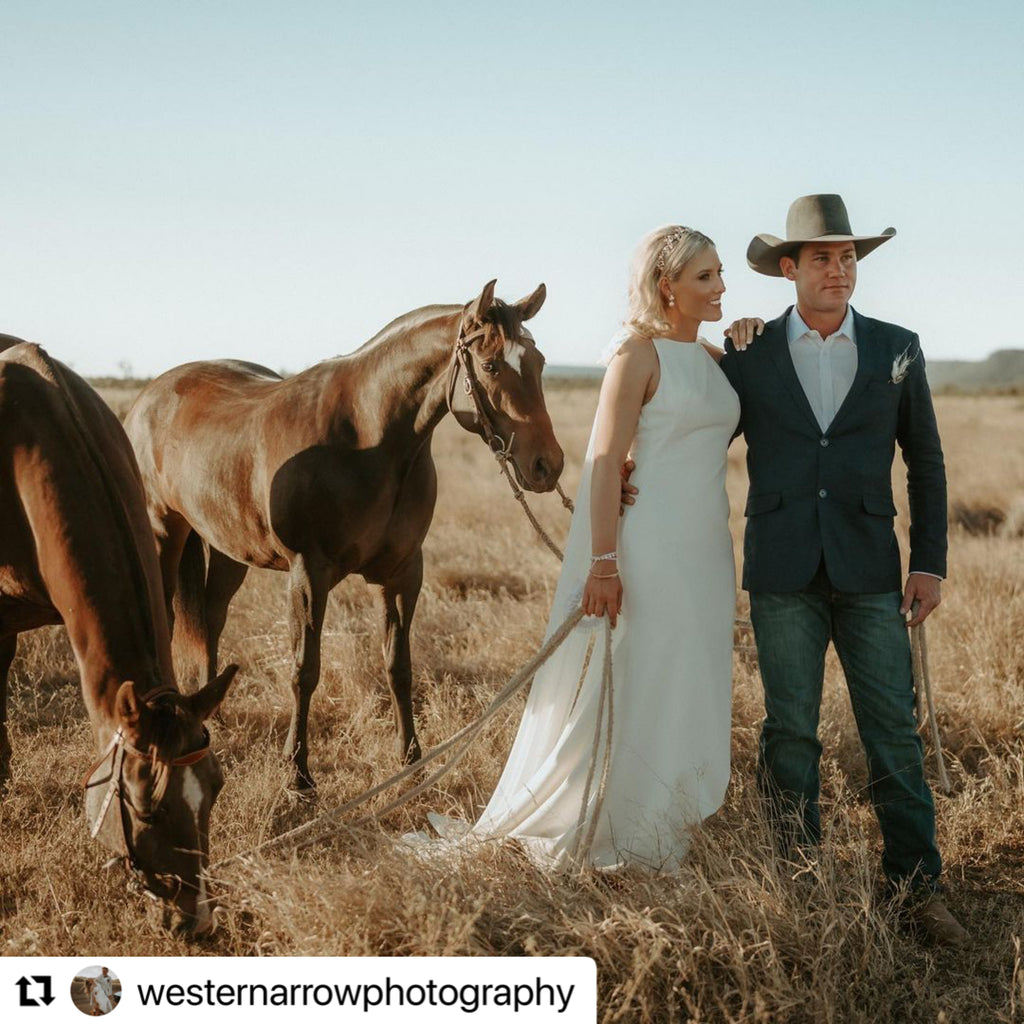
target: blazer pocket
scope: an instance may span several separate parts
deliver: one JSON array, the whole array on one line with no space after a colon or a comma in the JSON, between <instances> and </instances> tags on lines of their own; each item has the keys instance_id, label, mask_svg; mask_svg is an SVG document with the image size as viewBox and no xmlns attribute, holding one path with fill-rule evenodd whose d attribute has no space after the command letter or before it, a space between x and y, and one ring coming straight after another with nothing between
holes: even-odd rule
<instances>
[{"instance_id":1,"label":"blazer pocket","mask_svg":"<svg viewBox=\"0 0 1024 1024\"><path fill-rule=\"evenodd\" d=\"M748 498L745 509L745 517L753 516L773 510L779 507L781 503L781 493L765 493L767 494L751 495Z\"/></svg>"},{"instance_id":2,"label":"blazer pocket","mask_svg":"<svg viewBox=\"0 0 1024 1024\"><path fill-rule=\"evenodd\" d=\"M891 497L882 495L863 495L863 507L866 512L873 515L892 517L897 516L897 511Z\"/></svg>"}]
</instances>

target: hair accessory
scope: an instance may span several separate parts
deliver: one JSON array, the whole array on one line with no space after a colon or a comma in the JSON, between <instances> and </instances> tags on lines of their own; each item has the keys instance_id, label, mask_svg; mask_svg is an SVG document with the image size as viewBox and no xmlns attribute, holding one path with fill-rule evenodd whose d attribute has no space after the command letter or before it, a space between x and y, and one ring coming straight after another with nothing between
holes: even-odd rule
<instances>
[{"instance_id":1,"label":"hair accessory","mask_svg":"<svg viewBox=\"0 0 1024 1024\"><path fill-rule=\"evenodd\" d=\"M686 235L690 233L691 229L684 226L678 226L669 234L660 250L655 262L655 269L660 272L663 271L668 257L682 238Z\"/></svg>"}]
</instances>

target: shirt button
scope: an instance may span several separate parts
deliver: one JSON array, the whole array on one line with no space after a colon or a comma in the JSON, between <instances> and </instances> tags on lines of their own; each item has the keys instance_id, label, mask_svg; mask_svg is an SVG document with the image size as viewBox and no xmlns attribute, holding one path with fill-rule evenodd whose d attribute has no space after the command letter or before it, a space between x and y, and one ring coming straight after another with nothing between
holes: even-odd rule
<instances>
[{"instance_id":1,"label":"shirt button","mask_svg":"<svg viewBox=\"0 0 1024 1024\"><path fill-rule=\"evenodd\" d=\"M818 492L818 496L823 499L827 497L827 490L825 489L820 489Z\"/></svg>"},{"instance_id":2,"label":"shirt button","mask_svg":"<svg viewBox=\"0 0 1024 1024\"><path fill-rule=\"evenodd\" d=\"M830 443L829 439L822 437L819 444L823 447L828 447Z\"/></svg>"}]
</instances>

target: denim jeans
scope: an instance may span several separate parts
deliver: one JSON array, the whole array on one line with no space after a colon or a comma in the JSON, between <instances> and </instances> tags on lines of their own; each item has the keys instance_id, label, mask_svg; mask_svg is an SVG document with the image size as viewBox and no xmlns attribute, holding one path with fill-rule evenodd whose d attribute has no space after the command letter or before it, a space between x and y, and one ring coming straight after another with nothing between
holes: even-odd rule
<instances>
[{"instance_id":1,"label":"denim jeans","mask_svg":"<svg viewBox=\"0 0 1024 1024\"><path fill-rule=\"evenodd\" d=\"M788 849L792 843L814 846L820 841L819 764L822 747L817 737L826 648L831 639L842 664L860 737L867 755L869 792L884 838L883 870L891 883L909 882L912 888L936 888L942 862L936 845L934 803L923 773L923 745L916 731L911 656L907 629L899 610L901 593L856 594L834 591L823 565L805 589L790 593L750 593L751 612L765 697L765 716L759 745L758 782L783 845Z\"/></svg>"}]
</instances>

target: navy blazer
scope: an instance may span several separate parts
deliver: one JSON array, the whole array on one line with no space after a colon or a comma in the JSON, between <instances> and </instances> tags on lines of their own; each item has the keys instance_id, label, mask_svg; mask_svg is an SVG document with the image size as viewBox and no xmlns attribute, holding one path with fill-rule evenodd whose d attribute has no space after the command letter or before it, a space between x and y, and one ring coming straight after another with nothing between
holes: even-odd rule
<instances>
[{"instance_id":1,"label":"navy blazer","mask_svg":"<svg viewBox=\"0 0 1024 1024\"><path fill-rule=\"evenodd\" d=\"M743 588L755 592L793 592L806 586L815 574L823 555L831 582L838 591L874 594L902 589L900 553L893 527L892 465L897 441L906 464L911 520L909 570L946 575L947 514L944 460L918 336L906 329L854 313L858 368L850 390L826 432L821 430L796 374L787 339L788 308L746 351L737 352L729 340L720 366L741 399L741 417L737 432L746 436L749 483L744 546ZM892 383L893 360L902 355L911 360L902 381Z\"/></svg>"}]
</instances>

